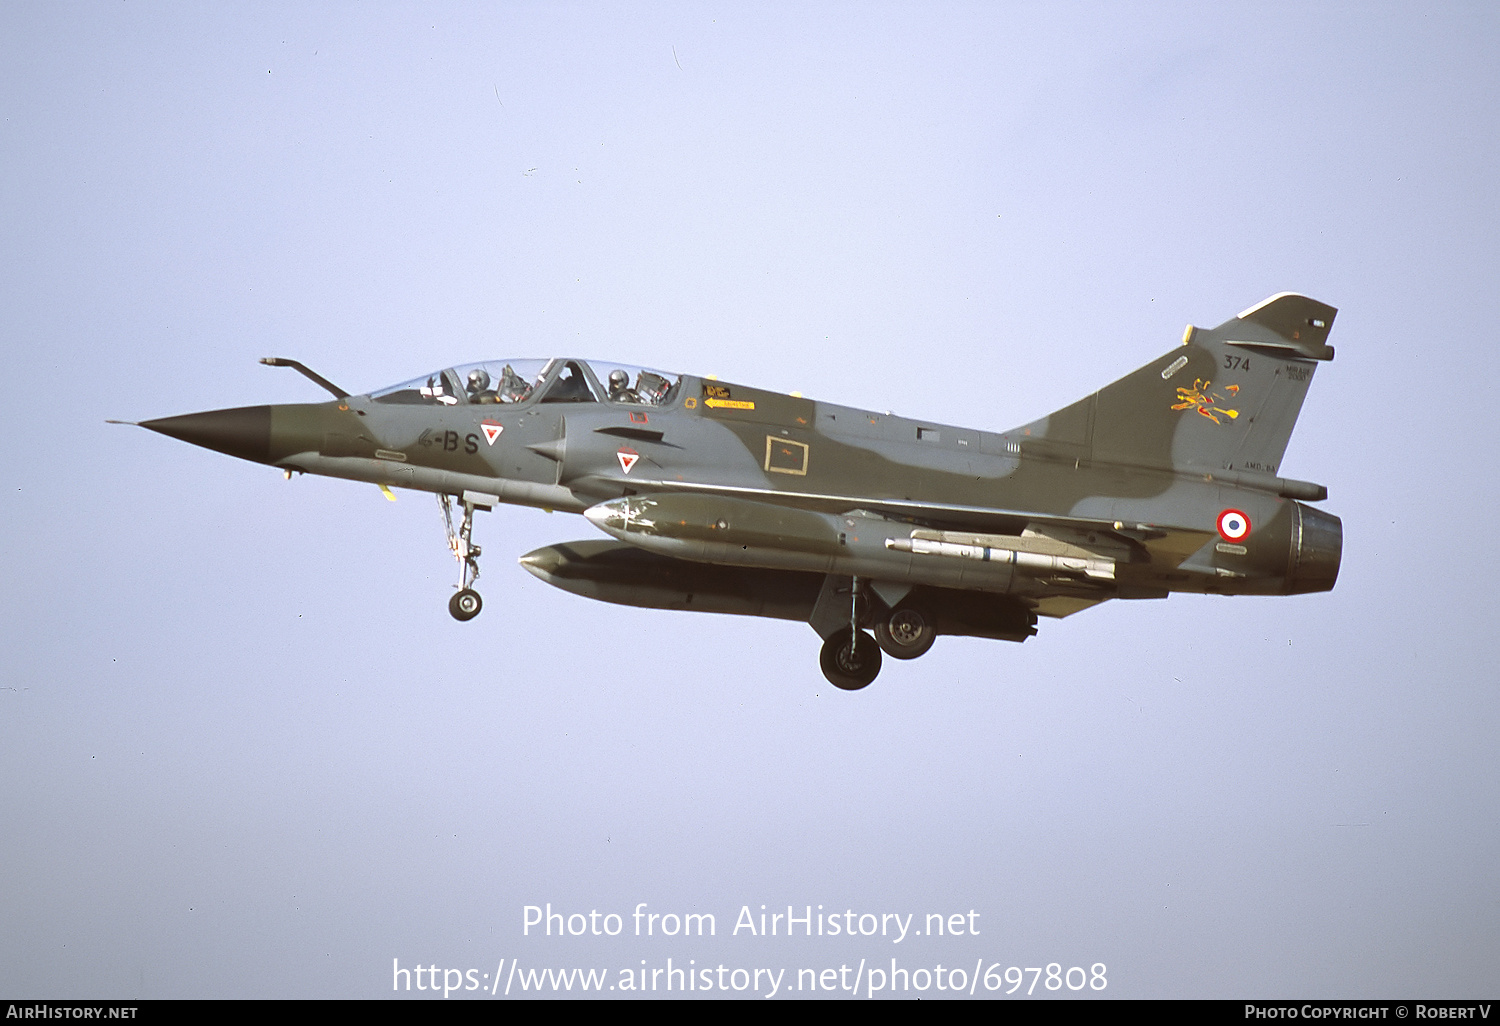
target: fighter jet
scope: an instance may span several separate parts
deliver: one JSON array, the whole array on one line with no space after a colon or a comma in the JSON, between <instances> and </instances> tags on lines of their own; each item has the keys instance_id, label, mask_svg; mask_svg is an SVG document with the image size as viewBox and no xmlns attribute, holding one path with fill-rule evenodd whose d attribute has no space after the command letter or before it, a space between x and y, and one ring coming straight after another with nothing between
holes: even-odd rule
<instances>
[{"instance_id":1,"label":"fighter jet","mask_svg":"<svg viewBox=\"0 0 1500 1026\"><path fill-rule=\"evenodd\" d=\"M1332 589L1341 559L1341 521L1310 504L1327 498L1325 486L1280 476L1282 458L1316 368L1335 354L1327 342L1336 309L1300 295L1282 292L1212 329L1188 327L1179 346L1074 404L1008 431L992 432L862 410L702 377L583 358L495 360L461 364L366 394L351 395L293 359L266 358L263 363L294 368L334 395L332 401L215 410L142 422L152 431L285 471L335 477L436 494L459 573L448 609L461 622L477 616L480 548L473 540L474 514L506 503L582 514L603 536L544 547L520 557L521 566L548 584L593 599L642 607L774 617L808 622L822 639L821 670L836 687L856 691L876 679L884 654L903 661L924 655L941 634L1021 641L1035 634L1039 617L1065 617L1110 599L1164 598L1172 592L1280 596Z\"/></svg>"}]
</instances>

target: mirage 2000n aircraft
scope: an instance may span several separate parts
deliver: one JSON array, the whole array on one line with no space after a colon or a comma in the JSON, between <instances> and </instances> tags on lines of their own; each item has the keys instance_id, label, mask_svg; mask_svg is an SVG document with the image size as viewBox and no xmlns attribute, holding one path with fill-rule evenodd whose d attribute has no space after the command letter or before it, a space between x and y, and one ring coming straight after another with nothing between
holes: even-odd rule
<instances>
[{"instance_id":1,"label":"mirage 2000n aircraft","mask_svg":"<svg viewBox=\"0 0 1500 1026\"><path fill-rule=\"evenodd\" d=\"M294 360L267 358L267 364L293 367L332 393L333 401L226 409L146 421L141 427L282 470L330 476L437 494L460 570L449 610L461 621L480 613L478 547L472 540L474 512L509 503L581 514L606 537L557 543L519 557L524 568L551 585L584 597L643 607L776 617L808 622L822 638L821 667L832 684L853 691L873 681L884 653L901 660L920 657L945 633L1024 642L1041 617L1064 617L1109 599L1165 598L1171 591L1274 596L1331 590L1341 558L1341 521L1307 503L1326 499L1325 487L1279 475L1284 451L1317 365L1335 355L1326 342L1336 310L1306 297L1283 292L1213 329L1187 328L1182 345L1066 408L1008 431L991 432L861 410L706 378L579 358L497 360L453 366L367 395L349 394Z\"/></svg>"}]
</instances>

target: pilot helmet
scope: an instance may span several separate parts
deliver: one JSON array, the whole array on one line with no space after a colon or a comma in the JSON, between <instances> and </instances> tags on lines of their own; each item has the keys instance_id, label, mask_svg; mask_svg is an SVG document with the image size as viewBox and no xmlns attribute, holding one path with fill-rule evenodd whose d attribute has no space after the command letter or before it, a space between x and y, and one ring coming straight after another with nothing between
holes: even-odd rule
<instances>
[{"instance_id":1,"label":"pilot helmet","mask_svg":"<svg viewBox=\"0 0 1500 1026\"><path fill-rule=\"evenodd\" d=\"M468 374L468 391L471 393L477 393L488 389L490 382L490 377L487 371L482 368L477 368Z\"/></svg>"},{"instance_id":2,"label":"pilot helmet","mask_svg":"<svg viewBox=\"0 0 1500 1026\"><path fill-rule=\"evenodd\" d=\"M624 370L616 369L610 373L608 379L611 392L618 392L626 389L629 381L629 376Z\"/></svg>"}]
</instances>

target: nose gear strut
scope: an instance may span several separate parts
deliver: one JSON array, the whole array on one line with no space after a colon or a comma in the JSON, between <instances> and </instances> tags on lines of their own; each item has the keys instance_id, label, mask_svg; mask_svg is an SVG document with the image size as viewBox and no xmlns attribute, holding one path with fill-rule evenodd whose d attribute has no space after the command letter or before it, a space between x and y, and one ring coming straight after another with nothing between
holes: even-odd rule
<instances>
[{"instance_id":1,"label":"nose gear strut","mask_svg":"<svg viewBox=\"0 0 1500 1026\"><path fill-rule=\"evenodd\" d=\"M467 621L478 615L482 608L482 598L471 586L480 574L478 562L482 549L471 541L474 513L477 506L466 497L462 500L463 514L459 527L455 530L453 522L452 499L448 494L438 494L437 499L443 514L449 547L459 565L459 578L456 594L449 600L449 612L458 621Z\"/></svg>"}]
</instances>

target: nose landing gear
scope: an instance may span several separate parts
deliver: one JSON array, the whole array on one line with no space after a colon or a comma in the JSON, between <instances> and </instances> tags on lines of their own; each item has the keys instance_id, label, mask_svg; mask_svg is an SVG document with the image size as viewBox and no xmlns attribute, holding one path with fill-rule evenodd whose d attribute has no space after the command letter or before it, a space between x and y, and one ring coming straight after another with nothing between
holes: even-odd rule
<instances>
[{"instance_id":1,"label":"nose landing gear","mask_svg":"<svg viewBox=\"0 0 1500 1026\"><path fill-rule=\"evenodd\" d=\"M479 614L482 608L482 598L477 592L466 587L454 594L450 599L448 604L450 613L457 621L466 621Z\"/></svg>"},{"instance_id":2,"label":"nose landing gear","mask_svg":"<svg viewBox=\"0 0 1500 1026\"><path fill-rule=\"evenodd\" d=\"M459 527L454 530L451 497L445 494L438 494L438 501L443 514L449 547L459 565L458 592L451 597L448 605L450 613L457 621L467 621L478 615L482 608L482 598L471 586L479 575L478 560L483 550L472 542L473 514L477 508L490 508L475 503L466 492L462 500L463 514Z\"/></svg>"}]
</instances>

